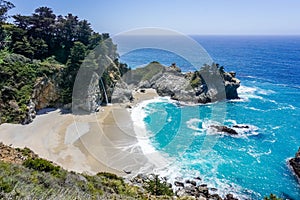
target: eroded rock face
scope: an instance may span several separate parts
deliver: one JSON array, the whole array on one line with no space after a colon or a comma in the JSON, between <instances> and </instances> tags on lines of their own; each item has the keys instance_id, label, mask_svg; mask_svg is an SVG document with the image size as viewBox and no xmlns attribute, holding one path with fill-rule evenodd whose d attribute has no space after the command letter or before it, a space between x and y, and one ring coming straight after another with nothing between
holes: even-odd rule
<instances>
[{"instance_id":1,"label":"eroded rock face","mask_svg":"<svg viewBox=\"0 0 300 200\"><path fill-rule=\"evenodd\" d=\"M40 109L50 106L54 106L53 105L59 98L59 90L57 85L56 85L54 80L45 76L44 77L38 78L34 86L32 97L32 101L35 105L35 109L39 110Z\"/></svg>"},{"instance_id":2,"label":"eroded rock face","mask_svg":"<svg viewBox=\"0 0 300 200\"><path fill-rule=\"evenodd\" d=\"M184 102L198 103L195 93L194 89L191 87L189 82L182 73L179 72L170 68L166 68L161 73L154 76L153 77L149 82L150 82L151 88L155 89L160 96L170 96L172 99L177 100Z\"/></svg>"},{"instance_id":3,"label":"eroded rock face","mask_svg":"<svg viewBox=\"0 0 300 200\"><path fill-rule=\"evenodd\" d=\"M78 78L76 83L75 84L73 89L72 104L72 112L75 114L79 114L82 112L86 113L91 113L96 111L98 107L101 103L101 99L102 95L101 94L99 80L100 80L100 76L96 73L91 71L87 71L85 75ZM101 87L103 87L102 84Z\"/></svg>"},{"instance_id":4,"label":"eroded rock face","mask_svg":"<svg viewBox=\"0 0 300 200\"><path fill-rule=\"evenodd\" d=\"M126 83L122 80L119 80L115 88L114 89L111 99L112 99L112 103L126 103L131 101L133 97L132 96L132 91Z\"/></svg>"},{"instance_id":5,"label":"eroded rock face","mask_svg":"<svg viewBox=\"0 0 300 200\"><path fill-rule=\"evenodd\" d=\"M235 72L226 72L223 74L224 80L224 82L226 94L226 98L229 99L236 99L240 98L238 96L237 89L240 85L240 80L234 77L236 76Z\"/></svg>"},{"instance_id":6,"label":"eroded rock face","mask_svg":"<svg viewBox=\"0 0 300 200\"><path fill-rule=\"evenodd\" d=\"M300 179L300 147L294 158L290 159L289 162L290 166L294 169L293 170L299 179Z\"/></svg>"},{"instance_id":7,"label":"eroded rock face","mask_svg":"<svg viewBox=\"0 0 300 200\"><path fill-rule=\"evenodd\" d=\"M240 81L236 78L234 72L225 72L218 67L218 65L214 65L210 66L206 65L199 71L191 72L184 74L181 71L175 64L169 67L165 67L158 63L154 62L144 67L134 70L122 77L122 82L118 87L118 84L116 85L114 98L121 99L123 94L119 91L128 88L142 89L141 88L154 88L160 96L168 96L175 100L185 103L189 103L193 104L198 103L206 103L225 100L223 99L239 99L237 89L240 85ZM127 99L123 98L124 102Z\"/></svg>"}]
</instances>

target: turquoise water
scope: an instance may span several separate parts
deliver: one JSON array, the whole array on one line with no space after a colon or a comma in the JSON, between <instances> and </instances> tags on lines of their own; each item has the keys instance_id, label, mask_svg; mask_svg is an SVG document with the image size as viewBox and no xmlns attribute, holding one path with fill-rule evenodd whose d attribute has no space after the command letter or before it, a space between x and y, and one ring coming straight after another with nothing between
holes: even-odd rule
<instances>
[{"instance_id":1,"label":"turquoise water","mask_svg":"<svg viewBox=\"0 0 300 200\"><path fill-rule=\"evenodd\" d=\"M274 193L283 198L300 199L300 189L299 184L287 165L287 159L293 157L300 145L300 37L206 37L194 36L195 40L202 44L215 61L225 66L226 70L233 70L237 72L237 77L242 81L242 85L239 89L241 100L215 103L207 105L189 106L181 106L167 100L149 103L144 109L146 115L144 119L151 143L159 151L166 153L176 161L169 167L175 169L171 175L190 177L199 176L212 187L218 188L220 193L233 192L242 198L261 199L266 195ZM237 124L248 125L250 129L237 129L241 135L236 137L218 134L208 128L212 124L224 124L230 126ZM166 55L160 54L153 57L151 52L143 50L137 54L145 58L160 61L160 55L162 60L166 59ZM134 62L137 52L133 56L127 55L131 60L128 66L138 66L138 62ZM177 65L189 67L184 61L177 60ZM170 61L173 55L169 55ZM126 62L126 58L120 59Z\"/></svg>"}]
</instances>

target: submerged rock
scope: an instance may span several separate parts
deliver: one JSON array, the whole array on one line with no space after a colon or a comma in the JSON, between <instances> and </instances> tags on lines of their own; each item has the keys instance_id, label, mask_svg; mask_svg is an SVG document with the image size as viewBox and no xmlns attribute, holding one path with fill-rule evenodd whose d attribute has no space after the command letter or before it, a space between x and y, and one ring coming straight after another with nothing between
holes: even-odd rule
<instances>
[{"instance_id":1,"label":"submerged rock","mask_svg":"<svg viewBox=\"0 0 300 200\"><path fill-rule=\"evenodd\" d=\"M300 147L294 158L290 159L289 162L290 165L298 178L300 179Z\"/></svg>"},{"instance_id":2,"label":"submerged rock","mask_svg":"<svg viewBox=\"0 0 300 200\"><path fill-rule=\"evenodd\" d=\"M233 125L234 128L249 129L250 127L247 125Z\"/></svg>"},{"instance_id":3,"label":"submerged rock","mask_svg":"<svg viewBox=\"0 0 300 200\"><path fill-rule=\"evenodd\" d=\"M238 132L233 129L226 126L212 125L209 127L216 129L218 133L219 132L222 132L227 133L231 135L238 135Z\"/></svg>"}]
</instances>

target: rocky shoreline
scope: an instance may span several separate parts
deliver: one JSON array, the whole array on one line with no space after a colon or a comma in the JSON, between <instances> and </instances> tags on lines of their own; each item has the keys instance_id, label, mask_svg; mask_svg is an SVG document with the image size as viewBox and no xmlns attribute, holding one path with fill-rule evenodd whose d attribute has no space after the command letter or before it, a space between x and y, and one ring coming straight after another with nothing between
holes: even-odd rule
<instances>
[{"instance_id":1,"label":"rocky shoreline","mask_svg":"<svg viewBox=\"0 0 300 200\"><path fill-rule=\"evenodd\" d=\"M218 193L218 189L214 188L209 188L207 184L203 183L200 177L196 177L191 179L184 179L178 178L178 180L173 183L169 183L167 179L165 178L160 178L157 176L153 174L146 175L142 174L140 174L130 180L130 183L141 188L146 184L148 180L152 180L153 181L158 178L160 182L161 182L165 183L166 187L168 187L173 190L176 197L181 198L193 199L202 200L239 200L232 194L226 194L224 198L221 197Z\"/></svg>"},{"instance_id":2,"label":"rocky shoreline","mask_svg":"<svg viewBox=\"0 0 300 200\"><path fill-rule=\"evenodd\" d=\"M121 77L119 73L112 73L119 68L108 69L109 79L103 81L101 77L98 73L94 72L90 75L90 80L86 83L86 87L82 88L82 84L77 86L75 83L74 88L75 92L74 101L72 104L63 105L59 103L60 97L60 88L57 79L58 75L55 77L41 77L36 80L31 98L27 106L27 111L26 116L22 123L25 124L31 123L35 117L38 110L51 106L74 110L75 112L81 110L90 113L97 111L98 107L103 104L112 103L124 103L128 104L134 100L133 91L141 89L155 89L159 96L168 96L172 99L187 104L203 104L211 102L220 101L227 99L239 99L237 89L240 85L240 80L236 79L236 72L225 72L224 67L220 67L218 64L204 65L199 71L182 73L180 68L174 63L169 67L164 66L157 62L153 62L142 68L130 70Z\"/></svg>"},{"instance_id":3,"label":"rocky shoreline","mask_svg":"<svg viewBox=\"0 0 300 200\"><path fill-rule=\"evenodd\" d=\"M180 178L172 184L167 182L167 178L161 178L157 175L151 174L147 175L143 174L140 174L126 181L129 185L133 186L132 189L137 187L141 194L145 195L150 194L147 199L187 199L210 200L239 200L231 194L227 194L224 198L217 194L218 189L214 188L210 188L205 184L202 181L200 177L196 177L192 179L188 179L182 180ZM29 161L33 161L40 162L39 167L36 167L33 169L47 172L48 168L40 167L48 163L47 167L51 167L50 165L56 166L56 170L61 170L60 166L46 160L40 159L38 155L28 148L20 149L22 148L14 148L10 146L5 145L0 142L0 162L8 163L14 165L20 166ZM67 177L61 177L61 181L66 182L70 181L68 178L71 176L76 176L81 177L81 179L87 182L86 175L73 172L65 172ZM112 183L115 179L120 180L124 179L112 174L106 173L112 180ZM112 187L111 190L107 191L106 192L108 196L114 194L114 190ZM154 188L149 187L150 182L154 183ZM104 173L99 173L95 176L99 176L99 174L106 174ZM0 194L4 195L0 190ZM121 197L116 199L122 199Z\"/></svg>"},{"instance_id":4,"label":"rocky shoreline","mask_svg":"<svg viewBox=\"0 0 300 200\"><path fill-rule=\"evenodd\" d=\"M144 67L129 71L119 81L114 88L114 92L111 98L113 103L129 103L132 99L132 90L144 89L148 89L150 88L155 89L159 96L167 96L174 100L187 104L202 104L219 101L234 99L239 99L237 89L240 85L240 80L236 79L236 72L225 72L223 67L221 67L217 64L205 65L199 70L193 71L195 72L182 73L179 67L174 64L169 67L166 67L157 62L153 62Z\"/></svg>"}]
</instances>

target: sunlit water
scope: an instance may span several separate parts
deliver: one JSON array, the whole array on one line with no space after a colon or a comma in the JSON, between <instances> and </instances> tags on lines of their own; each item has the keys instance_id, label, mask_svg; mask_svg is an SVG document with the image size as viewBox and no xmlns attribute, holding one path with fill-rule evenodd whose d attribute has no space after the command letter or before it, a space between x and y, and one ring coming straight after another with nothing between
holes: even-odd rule
<instances>
[{"instance_id":1,"label":"sunlit water","mask_svg":"<svg viewBox=\"0 0 300 200\"><path fill-rule=\"evenodd\" d=\"M238 195L242 198L261 199L266 195L274 193L281 197L287 198L300 199L300 189L299 184L287 164L287 160L294 156L300 145L300 37L213 37L193 36L203 46L217 63L224 65L226 70L232 70L237 72L237 77L242 81L242 85L238 90L241 100L216 103L207 105L189 106L180 106L166 98L151 101L141 109L144 113L144 121L151 144L156 150L165 153L175 160L165 173L173 180L176 176L187 177L201 176L203 182L208 183L210 187L216 187L221 194L230 192ZM148 49L132 52L120 58L133 68L139 65L155 60L167 65L176 62L185 72L192 69L186 61L169 53ZM236 129L240 134L234 137L222 134L218 134L209 128L212 124L224 124L230 126L237 125L246 125L250 128Z\"/></svg>"}]
</instances>

